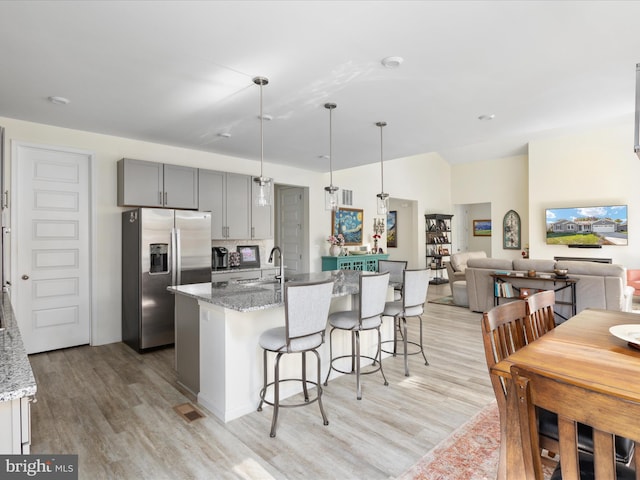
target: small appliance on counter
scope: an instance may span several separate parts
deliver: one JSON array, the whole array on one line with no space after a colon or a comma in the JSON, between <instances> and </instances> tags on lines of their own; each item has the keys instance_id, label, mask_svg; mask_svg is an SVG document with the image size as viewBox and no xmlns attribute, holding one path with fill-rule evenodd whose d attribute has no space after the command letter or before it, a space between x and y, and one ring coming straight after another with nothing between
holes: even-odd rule
<instances>
[{"instance_id":1,"label":"small appliance on counter","mask_svg":"<svg viewBox=\"0 0 640 480\"><path fill-rule=\"evenodd\" d=\"M227 269L229 266L229 253L227 247L212 247L212 269L214 270Z\"/></svg>"},{"instance_id":2,"label":"small appliance on counter","mask_svg":"<svg viewBox=\"0 0 640 480\"><path fill-rule=\"evenodd\" d=\"M232 268L239 268L240 266L240 253L236 251L237 252L230 252L229 255L229 267Z\"/></svg>"}]
</instances>

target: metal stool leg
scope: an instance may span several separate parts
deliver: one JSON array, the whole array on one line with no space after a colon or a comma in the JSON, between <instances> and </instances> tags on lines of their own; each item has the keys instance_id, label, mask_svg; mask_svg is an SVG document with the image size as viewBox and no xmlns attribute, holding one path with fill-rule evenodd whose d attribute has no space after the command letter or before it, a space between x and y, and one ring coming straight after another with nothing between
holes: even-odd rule
<instances>
[{"instance_id":1,"label":"metal stool leg","mask_svg":"<svg viewBox=\"0 0 640 480\"><path fill-rule=\"evenodd\" d=\"M264 396L266 395L267 385L267 351L263 349L263 388L260 395L261 398L257 411L260 412L262 411L262 406L264 402Z\"/></svg>"},{"instance_id":2,"label":"metal stool leg","mask_svg":"<svg viewBox=\"0 0 640 480\"><path fill-rule=\"evenodd\" d=\"M276 429L279 410L279 363L283 353L278 353L276 357L274 369L274 399L273 406L274 410L273 415L270 436L272 438L276 436Z\"/></svg>"},{"instance_id":3,"label":"metal stool leg","mask_svg":"<svg viewBox=\"0 0 640 480\"><path fill-rule=\"evenodd\" d=\"M319 354L316 350L312 350L316 357L317 361L317 389L318 402L321 413L323 419L323 423L325 426L329 424L329 422L324 410L323 406L322 399L323 390L321 386L321 362Z\"/></svg>"},{"instance_id":4,"label":"metal stool leg","mask_svg":"<svg viewBox=\"0 0 640 480\"><path fill-rule=\"evenodd\" d=\"M377 329L378 337L378 352L381 357L381 332L380 327L379 325ZM384 373L382 365L382 362L380 362L379 367L381 373L383 377L385 386L388 386L388 382Z\"/></svg>"},{"instance_id":5,"label":"metal stool leg","mask_svg":"<svg viewBox=\"0 0 640 480\"><path fill-rule=\"evenodd\" d=\"M408 357L408 344L407 325L406 318L402 316L402 320L404 331L404 360L405 372L405 376L409 376Z\"/></svg>"},{"instance_id":6,"label":"metal stool leg","mask_svg":"<svg viewBox=\"0 0 640 480\"><path fill-rule=\"evenodd\" d=\"M306 364L306 352L302 352L302 381L304 396L305 402L309 402L309 397L307 385Z\"/></svg>"},{"instance_id":7,"label":"metal stool leg","mask_svg":"<svg viewBox=\"0 0 640 480\"><path fill-rule=\"evenodd\" d=\"M424 352L423 343L423 323L422 318L423 317L419 316L420 328L420 346L423 357L425 361L425 365L429 365L429 363Z\"/></svg>"},{"instance_id":8,"label":"metal stool leg","mask_svg":"<svg viewBox=\"0 0 640 480\"><path fill-rule=\"evenodd\" d=\"M330 376L330 374L333 368L333 364L332 345L332 335L335 328L330 329L329 339L329 343L330 353L329 359L330 357L330 364L328 372L326 378L324 382L324 386L328 386L328 380Z\"/></svg>"},{"instance_id":9,"label":"metal stool leg","mask_svg":"<svg viewBox=\"0 0 640 480\"><path fill-rule=\"evenodd\" d=\"M356 330L353 334L355 339L356 357L355 362L356 360L356 379L357 399L361 401L362 395L360 377L360 332Z\"/></svg>"}]
</instances>

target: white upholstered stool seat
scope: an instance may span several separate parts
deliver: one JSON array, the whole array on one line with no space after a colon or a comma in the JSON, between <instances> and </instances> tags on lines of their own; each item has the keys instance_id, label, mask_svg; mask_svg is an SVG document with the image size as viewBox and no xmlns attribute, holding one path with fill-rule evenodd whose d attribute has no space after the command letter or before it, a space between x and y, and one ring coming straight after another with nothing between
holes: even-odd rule
<instances>
[{"instance_id":1,"label":"white upholstered stool seat","mask_svg":"<svg viewBox=\"0 0 640 480\"><path fill-rule=\"evenodd\" d=\"M275 438L279 408L305 406L317 401L322 415L324 426L329 424L322 404L321 363L317 348L323 344L334 281L319 282L298 283L292 282L284 286L285 310L285 326L268 329L259 336L259 344L263 351L263 387L260 392L260 402L257 410L261 412L263 403L274 407L270 436ZM280 361L283 354L302 353L301 378L280 378ZM304 395L304 403L280 404L280 382L301 382ZM317 382L307 380L306 368L306 352L312 352L317 358ZM268 382L267 370L268 352L275 353L273 382ZM310 400L308 388L310 385L316 388L317 394ZM273 390L272 400L267 400L267 392Z\"/></svg>"}]
</instances>

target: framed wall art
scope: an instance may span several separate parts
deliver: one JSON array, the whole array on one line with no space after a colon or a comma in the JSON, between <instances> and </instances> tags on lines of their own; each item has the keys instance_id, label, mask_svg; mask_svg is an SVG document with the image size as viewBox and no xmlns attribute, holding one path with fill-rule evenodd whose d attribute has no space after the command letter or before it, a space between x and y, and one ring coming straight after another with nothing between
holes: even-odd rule
<instances>
[{"instance_id":1,"label":"framed wall art","mask_svg":"<svg viewBox=\"0 0 640 480\"><path fill-rule=\"evenodd\" d=\"M509 210L505 215L503 221L503 249L512 249L521 250L521 222L519 214L513 210Z\"/></svg>"},{"instance_id":2,"label":"framed wall art","mask_svg":"<svg viewBox=\"0 0 640 480\"><path fill-rule=\"evenodd\" d=\"M363 238L363 210L361 209L340 208L340 209L332 213L332 235L342 234L345 239L345 245L361 245Z\"/></svg>"},{"instance_id":3,"label":"framed wall art","mask_svg":"<svg viewBox=\"0 0 640 480\"><path fill-rule=\"evenodd\" d=\"M387 215L387 247L393 248L397 247L397 211L389 211Z\"/></svg>"},{"instance_id":4,"label":"framed wall art","mask_svg":"<svg viewBox=\"0 0 640 480\"><path fill-rule=\"evenodd\" d=\"M473 236L479 236L490 237L492 229L491 220L489 219L484 219L480 220L473 220Z\"/></svg>"}]
</instances>

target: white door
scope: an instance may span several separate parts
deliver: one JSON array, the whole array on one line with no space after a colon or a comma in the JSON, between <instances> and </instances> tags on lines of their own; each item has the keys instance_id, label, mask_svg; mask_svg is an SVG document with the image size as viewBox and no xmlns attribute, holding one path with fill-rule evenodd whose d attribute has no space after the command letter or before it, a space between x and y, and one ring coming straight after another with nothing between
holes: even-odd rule
<instances>
[{"instance_id":1,"label":"white door","mask_svg":"<svg viewBox=\"0 0 640 480\"><path fill-rule=\"evenodd\" d=\"M278 189L279 211L278 219L279 231L278 240L282 248L284 260L284 264L289 272L294 273L306 273L303 260L304 252L304 219L303 196L303 189L298 187L282 187Z\"/></svg>"},{"instance_id":2,"label":"white door","mask_svg":"<svg viewBox=\"0 0 640 480\"><path fill-rule=\"evenodd\" d=\"M12 158L14 209L12 213L12 229L14 233L12 252L15 262L12 268L14 310L28 354L90 343L90 295L90 154L81 152L29 144L16 143L13 147Z\"/></svg>"}]
</instances>

